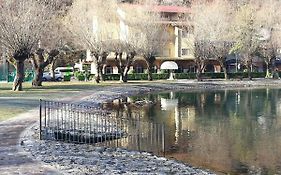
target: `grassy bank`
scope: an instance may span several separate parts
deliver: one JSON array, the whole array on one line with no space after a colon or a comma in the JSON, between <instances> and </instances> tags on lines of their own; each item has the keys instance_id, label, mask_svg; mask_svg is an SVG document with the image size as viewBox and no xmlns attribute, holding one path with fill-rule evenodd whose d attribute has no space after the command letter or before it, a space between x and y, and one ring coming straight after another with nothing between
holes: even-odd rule
<instances>
[{"instance_id":1,"label":"grassy bank","mask_svg":"<svg viewBox=\"0 0 281 175\"><path fill-rule=\"evenodd\" d=\"M76 95L81 92L91 90L95 90L95 88L103 86L109 86L109 84L102 84L98 85L91 82L43 82L44 87L32 88L30 83L23 83L24 91L20 92L15 92L11 91L12 83L0 83L0 121L6 120L15 116L20 113L25 112L34 108L38 106L39 99L49 100L60 99L68 97L72 97Z\"/></svg>"}]
</instances>

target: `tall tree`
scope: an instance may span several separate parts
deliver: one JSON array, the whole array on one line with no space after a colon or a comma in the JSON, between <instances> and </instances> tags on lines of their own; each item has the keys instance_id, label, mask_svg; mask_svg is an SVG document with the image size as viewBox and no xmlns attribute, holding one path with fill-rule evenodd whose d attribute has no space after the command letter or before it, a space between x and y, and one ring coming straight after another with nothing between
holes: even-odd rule
<instances>
[{"instance_id":1,"label":"tall tree","mask_svg":"<svg viewBox=\"0 0 281 175\"><path fill-rule=\"evenodd\" d=\"M126 83L128 80L128 73L136 55L136 50L134 46L128 42L128 40L126 41L119 39L112 41L112 52L116 53L115 54L115 58L116 66L117 66L120 77L120 82Z\"/></svg>"},{"instance_id":2,"label":"tall tree","mask_svg":"<svg viewBox=\"0 0 281 175\"><path fill-rule=\"evenodd\" d=\"M232 43L231 38L231 31L230 31L233 12L232 8L228 2L223 0L215 0L210 2L206 1L197 2L193 4L192 9L194 10L193 15L193 20L196 40L206 41L210 41L210 44L209 44L211 52L213 58L218 61L224 72L225 78L226 79L228 78L226 66L225 62L226 58L229 54L231 47Z\"/></svg>"},{"instance_id":3,"label":"tall tree","mask_svg":"<svg viewBox=\"0 0 281 175\"><path fill-rule=\"evenodd\" d=\"M49 25L48 30L49 32L41 39L40 40L37 47L33 54L31 56L31 61L35 72L35 76L32 82L32 86L42 86L42 79L44 70L48 65L53 63L59 55L61 53L63 53L63 49L65 44L64 41L64 33L62 29L60 21L57 16L54 15L54 17L51 25Z\"/></svg>"},{"instance_id":4,"label":"tall tree","mask_svg":"<svg viewBox=\"0 0 281 175\"><path fill-rule=\"evenodd\" d=\"M210 54L210 43L211 41L209 36L208 25L209 20L210 16L206 16L207 13L201 13L202 8L203 9L208 9L208 5L205 2L201 1L199 2L193 3L191 8L193 13L192 14L193 33L193 37L188 39L187 43L192 49L195 60L194 60L196 67L196 76L198 81L202 81L201 76L206 66L209 61L211 55Z\"/></svg>"},{"instance_id":5,"label":"tall tree","mask_svg":"<svg viewBox=\"0 0 281 175\"><path fill-rule=\"evenodd\" d=\"M39 41L46 32L46 29L50 23L52 17L52 13L51 6L46 5L46 3L40 1L32 0L2 0L0 10L1 10L0 17L0 41L1 45L3 45L10 56L11 62L15 66L16 70L16 75L12 89L15 91L22 91L22 84L24 80L24 61L28 59L31 55Z\"/></svg>"},{"instance_id":6,"label":"tall tree","mask_svg":"<svg viewBox=\"0 0 281 175\"><path fill-rule=\"evenodd\" d=\"M156 61L156 56L159 51L163 49L163 48L167 43L169 39L173 40L172 36L170 39L167 30L167 25L163 24L161 24L161 17L159 13L152 12L154 7L149 4L147 4L138 9L138 10L134 9L134 12L130 14L132 15L131 24L134 32L133 36L138 38L137 39L138 54L142 56L146 62L148 75L148 80L151 81L153 80L152 75L155 59Z\"/></svg>"},{"instance_id":7,"label":"tall tree","mask_svg":"<svg viewBox=\"0 0 281 175\"><path fill-rule=\"evenodd\" d=\"M117 7L115 1L108 0L104 1L94 0L87 0L85 1L75 0L72 5L67 16L65 18L65 25L73 36L73 41L80 49L89 50L92 60L95 65L96 69L95 79L97 83L100 81L100 66L102 66L102 60L104 60L104 56L108 54L110 49L107 40L111 39L112 33L112 29L110 24L114 23L116 18L116 14L115 14Z\"/></svg>"},{"instance_id":8,"label":"tall tree","mask_svg":"<svg viewBox=\"0 0 281 175\"><path fill-rule=\"evenodd\" d=\"M196 40L193 47L195 60L196 68L196 77L198 81L202 81L202 73L206 67L206 66L210 59L211 53L211 46L210 44L211 42L207 40Z\"/></svg>"},{"instance_id":9,"label":"tall tree","mask_svg":"<svg viewBox=\"0 0 281 175\"><path fill-rule=\"evenodd\" d=\"M278 51L281 46L281 40L280 42L281 33L280 29L281 19L281 13L279 8L281 4L281 2L277 0L271 0L267 1L260 1L260 4L257 13L257 26L260 26L259 32L258 34L261 41L259 52L264 59L266 66L266 78L270 78L270 68L271 70L272 75L278 75L276 72L275 62L278 55ZM278 76L273 76L274 78L278 78Z\"/></svg>"},{"instance_id":10,"label":"tall tree","mask_svg":"<svg viewBox=\"0 0 281 175\"><path fill-rule=\"evenodd\" d=\"M52 1L38 0L50 7L50 10L52 10L52 19L46 30L49 33L45 33L44 37L41 38L36 48L31 57L31 61L35 72L34 78L32 82L32 86L42 86L42 80L44 69L49 65L54 66L57 59L60 55L59 54L63 55L65 52L65 46L66 36L66 32L62 26L62 19L67 13L73 2L73 0L50 0ZM51 70L52 79L55 80L54 67Z\"/></svg>"},{"instance_id":11,"label":"tall tree","mask_svg":"<svg viewBox=\"0 0 281 175\"><path fill-rule=\"evenodd\" d=\"M251 73L252 69L253 59L254 57L257 53L259 45L261 41L258 35L260 29L256 22L257 17L256 12L257 14L257 8L256 4L252 3L247 4L239 7L237 11L234 19L233 32L233 36L235 43L231 51L231 52L239 54L241 63L246 67L248 73L248 77L251 81L252 77Z\"/></svg>"}]
</instances>

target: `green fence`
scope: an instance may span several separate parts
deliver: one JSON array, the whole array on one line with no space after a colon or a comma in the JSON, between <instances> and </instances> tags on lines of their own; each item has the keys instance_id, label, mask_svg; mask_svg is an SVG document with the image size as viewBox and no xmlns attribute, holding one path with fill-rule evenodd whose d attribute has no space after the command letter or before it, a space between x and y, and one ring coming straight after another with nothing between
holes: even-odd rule
<instances>
[{"instance_id":1,"label":"green fence","mask_svg":"<svg viewBox=\"0 0 281 175\"><path fill-rule=\"evenodd\" d=\"M8 67L7 66L9 65L1 63L0 66L0 81L7 81L8 73Z\"/></svg>"},{"instance_id":2,"label":"green fence","mask_svg":"<svg viewBox=\"0 0 281 175\"><path fill-rule=\"evenodd\" d=\"M34 71L25 71L25 76L24 81L27 82L31 82L33 80L34 76ZM13 82L16 75L16 72L11 72L10 74L9 72L8 81L9 82Z\"/></svg>"}]
</instances>

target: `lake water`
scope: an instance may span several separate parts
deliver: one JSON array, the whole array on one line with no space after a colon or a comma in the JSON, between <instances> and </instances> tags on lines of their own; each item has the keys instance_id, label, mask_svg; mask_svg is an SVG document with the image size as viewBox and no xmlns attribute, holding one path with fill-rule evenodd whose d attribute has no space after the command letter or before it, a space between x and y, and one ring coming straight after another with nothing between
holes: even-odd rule
<instances>
[{"instance_id":1,"label":"lake water","mask_svg":"<svg viewBox=\"0 0 281 175\"><path fill-rule=\"evenodd\" d=\"M174 158L191 164L198 167L207 168L218 173L243 174L281 174L281 89L251 89L247 90L202 91L198 92L171 92L132 97L124 100L116 106L110 106L123 116L132 117L137 116L134 114L140 114L142 120L165 124L165 148L167 157Z\"/></svg>"}]
</instances>

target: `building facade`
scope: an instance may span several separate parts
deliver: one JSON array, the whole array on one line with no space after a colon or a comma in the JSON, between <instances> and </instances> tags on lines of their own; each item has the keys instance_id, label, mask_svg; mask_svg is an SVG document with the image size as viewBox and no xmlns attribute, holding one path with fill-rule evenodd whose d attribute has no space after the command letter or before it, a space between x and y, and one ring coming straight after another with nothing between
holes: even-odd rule
<instances>
[{"instance_id":1,"label":"building facade","mask_svg":"<svg viewBox=\"0 0 281 175\"><path fill-rule=\"evenodd\" d=\"M179 68L176 72L183 73L196 72L193 50L194 44L193 27L190 21L190 15L191 13L190 8L177 6L172 6L158 5L150 8L151 13L157 13L161 15L161 21L159 21L160 25L166 25L169 38L168 41L161 49L157 51L155 64L154 71L156 73L161 71L160 68L161 64L166 61L173 61L177 63ZM130 8L133 9L142 7L140 5L126 4L125 5L121 4L117 11L118 21L114 20L107 24L111 30L110 35L110 39L120 39L126 40L129 32L130 32L130 28L125 22L127 17L126 10L123 10L122 7ZM131 69L136 73L146 73L147 66L144 60L141 56L136 56L132 64ZM106 63L107 65L105 71L106 74L118 74L118 69L116 65L115 57L114 53L110 53L108 57ZM210 64L206 66L206 72L220 72L221 68L217 62L211 59ZM88 50L87 53L87 58L84 64L91 65L91 74L95 74L96 70L95 64L92 63L92 59ZM94 20L94 25L93 32L97 32L99 30L97 26L99 25L97 21L98 20ZM77 65L77 67L82 67L81 65Z\"/></svg>"}]
</instances>

